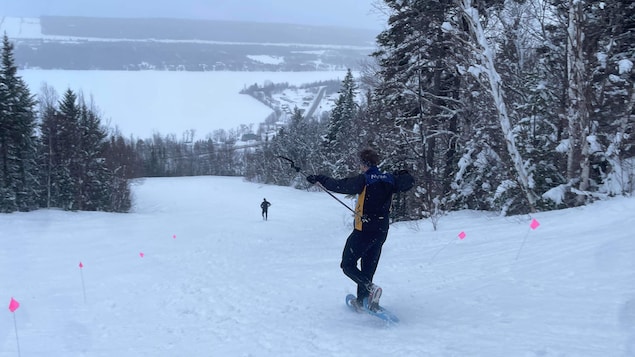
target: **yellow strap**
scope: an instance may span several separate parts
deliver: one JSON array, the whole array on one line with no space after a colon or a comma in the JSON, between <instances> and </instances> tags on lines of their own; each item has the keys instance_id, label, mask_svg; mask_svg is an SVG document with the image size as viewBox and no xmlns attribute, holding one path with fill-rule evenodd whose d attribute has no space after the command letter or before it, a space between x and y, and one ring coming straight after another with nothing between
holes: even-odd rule
<instances>
[{"instance_id":1,"label":"yellow strap","mask_svg":"<svg viewBox=\"0 0 635 357\"><path fill-rule=\"evenodd\" d=\"M365 197L366 187L366 185L360 194L359 194L355 210L355 229L359 231L362 231L362 227L363 221L362 223L363 206Z\"/></svg>"}]
</instances>

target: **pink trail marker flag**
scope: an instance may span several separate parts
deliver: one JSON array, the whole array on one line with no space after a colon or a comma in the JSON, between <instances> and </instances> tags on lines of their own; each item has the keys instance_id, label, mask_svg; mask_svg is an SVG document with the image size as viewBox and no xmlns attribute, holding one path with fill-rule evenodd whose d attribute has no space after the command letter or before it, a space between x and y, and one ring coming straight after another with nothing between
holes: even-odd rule
<instances>
[{"instance_id":1,"label":"pink trail marker flag","mask_svg":"<svg viewBox=\"0 0 635 357\"><path fill-rule=\"evenodd\" d=\"M533 219L532 220L530 224L530 228L533 230L537 229L540 225L540 224L535 218Z\"/></svg>"},{"instance_id":2,"label":"pink trail marker flag","mask_svg":"<svg viewBox=\"0 0 635 357\"><path fill-rule=\"evenodd\" d=\"M20 306L19 302L12 297L9 305L9 309L13 314Z\"/></svg>"},{"instance_id":3,"label":"pink trail marker flag","mask_svg":"<svg viewBox=\"0 0 635 357\"><path fill-rule=\"evenodd\" d=\"M85 304L86 302L86 292L84 279L83 274L83 268L84 266L82 262L80 260L79 266L80 270L80 274L82 286L82 290L84 299Z\"/></svg>"},{"instance_id":4,"label":"pink trail marker flag","mask_svg":"<svg viewBox=\"0 0 635 357\"><path fill-rule=\"evenodd\" d=\"M461 231L458 236L461 240L462 240L466 238L466 233L463 231Z\"/></svg>"},{"instance_id":5,"label":"pink trail marker flag","mask_svg":"<svg viewBox=\"0 0 635 357\"><path fill-rule=\"evenodd\" d=\"M15 333L18 353L18 357L22 356L21 355L20 350L20 345L17 326L17 321L15 312L20 306L19 302L12 297L9 305L9 309L13 315Z\"/></svg>"}]
</instances>

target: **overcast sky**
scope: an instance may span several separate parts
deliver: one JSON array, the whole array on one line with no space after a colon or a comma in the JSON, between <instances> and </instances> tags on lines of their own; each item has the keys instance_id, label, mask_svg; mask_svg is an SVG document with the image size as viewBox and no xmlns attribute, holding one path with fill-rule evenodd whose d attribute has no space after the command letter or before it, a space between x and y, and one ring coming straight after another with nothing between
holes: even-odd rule
<instances>
[{"instance_id":1,"label":"overcast sky","mask_svg":"<svg viewBox=\"0 0 635 357\"><path fill-rule=\"evenodd\" d=\"M35 17L42 15L92 16L111 17L168 17L206 19L293 23L312 25L330 25L376 29L383 29L385 22L384 18L372 4L382 2L378 0L319 0L315 1L297 0L0 0L0 16Z\"/></svg>"}]
</instances>

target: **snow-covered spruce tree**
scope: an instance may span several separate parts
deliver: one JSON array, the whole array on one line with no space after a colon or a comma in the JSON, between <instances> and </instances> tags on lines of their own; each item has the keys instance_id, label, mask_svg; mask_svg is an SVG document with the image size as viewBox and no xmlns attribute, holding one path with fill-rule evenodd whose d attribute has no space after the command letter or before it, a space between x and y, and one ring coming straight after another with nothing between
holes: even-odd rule
<instances>
[{"instance_id":1,"label":"snow-covered spruce tree","mask_svg":"<svg viewBox=\"0 0 635 357\"><path fill-rule=\"evenodd\" d=\"M280 159L279 156L287 157L297 161L298 149L297 142L305 139L301 137L298 139L296 130L303 120L302 110L294 106L292 117L288 126L279 128L275 135L270 140L266 140L264 144L253 152L245 155L245 177L251 181L284 186L297 185L300 181L296 172L292 170L288 162Z\"/></svg>"},{"instance_id":2,"label":"snow-covered spruce tree","mask_svg":"<svg viewBox=\"0 0 635 357\"><path fill-rule=\"evenodd\" d=\"M13 54L13 45L5 34L3 38L2 55L2 62L0 66L0 212L27 211L37 208L37 203L40 192L37 181L37 138L35 134L36 126L36 101L23 80L18 76Z\"/></svg>"},{"instance_id":3,"label":"snow-covered spruce tree","mask_svg":"<svg viewBox=\"0 0 635 357\"><path fill-rule=\"evenodd\" d=\"M359 135L360 128L359 117L359 106L356 101L357 93L357 87L350 68L342 82L340 91L334 107L329 117L326 132L323 137L324 153L328 166L327 173L339 177L346 176L358 169L358 165L356 155L360 148Z\"/></svg>"},{"instance_id":4,"label":"snow-covered spruce tree","mask_svg":"<svg viewBox=\"0 0 635 357\"><path fill-rule=\"evenodd\" d=\"M77 185L78 193L77 208L80 210L95 211L111 211L111 195L112 189L110 185L113 180L113 176L106 164L104 155L107 136L107 132L101 125L101 121L96 112L94 106L88 107L83 98L80 98L79 133L78 152L79 170L77 173L78 187Z\"/></svg>"},{"instance_id":5,"label":"snow-covered spruce tree","mask_svg":"<svg viewBox=\"0 0 635 357\"><path fill-rule=\"evenodd\" d=\"M131 193L128 180L132 178L143 177L143 164L140 156L132 140L126 141L116 129L105 141L103 151L103 155L109 178L107 187L108 197L108 211L121 212L128 212L132 206ZM140 140L135 144L137 145L141 142Z\"/></svg>"},{"instance_id":6,"label":"snow-covered spruce tree","mask_svg":"<svg viewBox=\"0 0 635 357\"><path fill-rule=\"evenodd\" d=\"M110 170L110 166L117 166L106 157L107 131L101 126L101 121L93 105L89 107L82 98L78 96L68 88L56 109L50 99L56 96L50 92L43 97L41 133L42 143L39 157L41 170L41 178L47 198L40 204L44 207L56 207L68 210L112 211L125 212L130 208L130 195L127 178L120 173Z\"/></svg>"},{"instance_id":7,"label":"snow-covered spruce tree","mask_svg":"<svg viewBox=\"0 0 635 357\"><path fill-rule=\"evenodd\" d=\"M553 54L552 58L557 58L560 52L565 75L560 103L564 125L559 125L559 151L567 155L566 165L562 171L565 181L543 195L559 203L569 206L582 204L592 199L599 193L615 194L629 191L629 167L629 160L633 139L629 135L633 127L633 76L632 72L633 44L633 22L634 4L617 1L593 2L585 1L554 0L549 1L551 13L555 14L553 24L548 27L546 44L551 44L558 50L546 51ZM548 81L552 86L557 81Z\"/></svg>"},{"instance_id":8,"label":"snow-covered spruce tree","mask_svg":"<svg viewBox=\"0 0 635 357\"><path fill-rule=\"evenodd\" d=\"M50 192L50 200L47 207L56 207L68 210L78 210L77 204L78 182L77 178L80 170L79 161L77 154L79 147L79 107L77 103L77 96L72 90L68 89L58 104L58 108L52 116L42 118L42 140L45 166L42 173L49 178L45 180L50 186L45 189Z\"/></svg>"},{"instance_id":9,"label":"snow-covered spruce tree","mask_svg":"<svg viewBox=\"0 0 635 357\"><path fill-rule=\"evenodd\" d=\"M89 137L96 139L104 134L104 139L100 141L95 141L88 143L89 147L100 149L94 152L94 156L88 161L87 166L90 170L88 177L91 182L87 186L87 197L94 206L86 209L113 212L128 212L132 205L131 192L129 182L131 178L141 177L142 162L133 149L132 144L125 141L121 136L114 133L108 136L106 129L102 126L100 118L93 109L88 112L92 117L92 129L85 131L88 133L93 132Z\"/></svg>"},{"instance_id":10,"label":"snow-covered spruce tree","mask_svg":"<svg viewBox=\"0 0 635 357\"><path fill-rule=\"evenodd\" d=\"M456 63L461 51L451 37L441 30L447 15L453 11L452 3L433 1L386 1L390 15L387 29L378 36L377 41L379 48L374 54L380 66L378 75L382 82L376 87L369 104L369 113L374 122L370 132L379 132L376 141L389 165L396 168L407 167L417 175L417 187L412 191L416 215L429 217L440 208L451 209L451 181L456 171L460 144L458 130L461 121L460 110L461 82Z\"/></svg>"},{"instance_id":11,"label":"snow-covered spruce tree","mask_svg":"<svg viewBox=\"0 0 635 357\"><path fill-rule=\"evenodd\" d=\"M291 169L289 162L279 157L281 156L296 161L301 160L300 156L304 145L309 143L306 138L300 136L296 129L301 127L300 123L304 120L303 112L297 107L294 107L290 121L286 127L279 128L277 134L272 138L271 143L266 149L264 153L265 162L267 166L268 176L275 184L286 186L295 186L301 184L299 176L297 172ZM300 168L303 163L295 162Z\"/></svg>"},{"instance_id":12,"label":"snow-covered spruce tree","mask_svg":"<svg viewBox=\"0 0 635 357\"><path fill-rule=\"evenodd\" d=\"M589 66L590 83L592 100L592 108L590 112L591 126L597 126L597 136L590 135L587 140L590 144L590 188L605 194L631 194L635 186L634 168L635 160L635 138L633 134L635 127L635 71L633 67L635 60L635 2L606 1L601 3L591 3L587 10L589 14L585 34L585 40L591 43L585 46L591 50L586 55Z\"/></svg>"},{"instance_id":13,"label":"snow-covered spruce tree","mask_svg":"<svg viewBox=\"0 0 635 357\"><path fill-rule=\"evenodd\" d=\"M59 114L57 111L57 103L59 100L57 93L52 87L45 85L41 90L39 97L40 115L40 140L41 144L39 148L38 160L39 164L40 184L41 184L43 193L40 199L40 207L56 207L57 197L57 187L54 183L55 177L55 168L57 164L58 157L57 152L57 133L59 130Z\"/></svg>"},{"instance_id":14,"label":"snow-covered spruce tree","mask_svg":"<svg viewBox=\"0 0 635 357\"><path fill-rule=\"evenodd\" d=\"M324 167L325 163L330 162L326 158L321 149L321 139L324 132L324 123L321 123L314 118L305 117L299 109L295 108L288 129L287 135L285 139L286 143L285 148L280 148L285 155L295 161L297 165L304 171L304 174L319 173L324 173ZM293 182L296 187L306 187L307 184L303 175L299 175L295 174L294 178L299 182Z\"/></svg>"},{"instance_id":15,"label":"snow-covered spruce tree","mask_svg":"<svg viewBox=\"0 0 635 357\"><path fill-rule=\"evenodd\" d=\"M272 182L273 180L269 175L270 173L269 166L266 161L265 152L271 152L268 148L270 144L268 140L263 142L261 146L257 147L251 152L245 153L245 173L244 175L245 179L251 182L257 182L261 183L268 182Z\"/></svg>"}]
</instances>

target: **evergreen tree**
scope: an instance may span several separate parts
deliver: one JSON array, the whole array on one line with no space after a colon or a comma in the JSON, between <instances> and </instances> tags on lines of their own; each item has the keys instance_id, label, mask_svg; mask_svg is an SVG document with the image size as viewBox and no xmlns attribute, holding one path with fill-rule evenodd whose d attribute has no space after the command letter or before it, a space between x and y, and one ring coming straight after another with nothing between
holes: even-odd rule
<instances>
[{"instance_id":1,"label":"evergreen tree","mask_svg":"<svg viewBox=\"0 0 635 357\"><path fill-rule=\"evenodd\" d=\"M359 111L356 101L357 93L357 86L352 75L352 71L349 68L346 75L342 82L340 91L334 107L330 115L325 134L323 138L324 146L324 152L330 165L327 172L336 176L342 176L347 175L356 170L358 165L356 158L356 154L359 150L360 145L359 138L359 132L363 124L357 123Z\"/></svg>"},{"instance_id":2,"label":"evergreen tree","mask_svg":"<svg viewBox=\"0 0 635 357\"><path fill-rule=\"evenodd\" d=\"M251 152L244 153L246 178L254 181L303 188L309 187L303 176L291 168L288 161L280 158L281 156L292 159L297 166L302 168L304 174L320 172L324 174L326 162L322 152L323 148L322 141L325 131L324 125L316 120L305 116L302 110L296 107L287 125L278 129L275 136L270 139L265 139L261 147Z\"/></svg>"},{"instance_id":3,"label":"evergreen tree","mask_svg":"<svg viewBox=\"0 0 635 357\"><path fill-rule=\"evenodd\" d=\"M55 139L55 145L52 149L54 159L52 169L53 194L55 207L71 210L78 210L77 204L79 201L79 179L81 172L81 167L78 153L80 142L79 122L80 110L77 100L77 95L69 88L64 94L59 105L56 118Z\"/></svg>"},{"instance_id":4,"label":"evergreen tree","mask_svg":"<svg viewBox=\"0 0 635 357\"><path fill-rule=\"evenodd\" d=\"M628 132L633 129L633 85L632 64L634 35L632 31L635 13L635 4L617 1L597 2L582 1L552 0L550 12L556 15L547 27L542 56L550 64L556 63L545 71L546 84L555 88L551 112L561 114L557 137L560 144L556 150L566 155L566 162L561 171L564 179L552 189L567 193L556 201L568 206L583 204L594 197L599 190L612 194L630 191L629 162L626 158L632 155ZM554 73L565 73L564 79L551 79Z\"/></svg>"},{"instance_id":5,"label":"evergreen tree","mask_svg":"<svg viewBox=\"0 0 635 357\"><path fill-rule=\"evenodd\" d=\"M42 182L46 183L47 200L41 203L46 207L57 207L69 210L90 210L126 212L130 207L130 193L126 173L116 156L109 156L107 133L93 106L88 107L83 98L76 95L72 90L68 89L56 107L48 100L42 114L42 147L40 155L40 161L42 169Z\"/></svg>"},{"instance_id":6,"label":"evergreen tree","mask_svg":"<svg viewBox=\"0 0 635 357\"><path fill-rule=\"evenodd\" d=\"M60 127L60 116L57 111L56 104L57 98L51 98L54 92L47 93L46 101L41 100L41 140L40 153L38 157L40 170L40 181L44 188L40 204L41 207L56 207L58 199L58 186L56 182L59 163L59 153L58 155L59 146L57 134Z\"/></svg>"},{"instance_id":7,"label":"evergreen tree","mask_svg":"<svg viewBox=\"0 0 635 357\"><path fill-rule=\"evenodd\" d=\"M592 188L609 194L626 194L632 192L635 182L633 163L629 159L635 156L635 139L630 135L635 129L635 72L632 65L635 60L635 2L607 1L602 3L591 3L585 39L591 43L587 57L589 64L590 92L592 107L590 111L590 120L597 128L597 137L592 137L590 155L590 183Z\"/></svg>"},{"instance_id":8,"label":"evergreen tree","mask_svg":"<svg viewBox=\"0 0 635 357\"><path fill-rule=\"evenodd\" d=\"M17 74L17 69L13 56L13 45L5 34L3 39L2 60L0 71L0 212L25 211L36 209L39 192L37 180L37 138L35 134L36 126L36 102L25 83Z\"/></svg>"},{"instance_id":9,"label":"evergreen tree","mask_svg":"<svg viewBox=\"0 0 635 357\"><path fill-rule=\"evenodd\" d=\"M94 109L89 109L83 99L80 101L79 128L79 139L77 155L78 155L79 167L77 174L78 186L77 201L77 206L79 210L100 211L106 211L110 210L109 193L108 185L111 180L111 174L106 165L104 156L107 133L101 126L101 122Z\"/></svg>"},{"instance_id":10,"label":"evergreen tree","mask_svg":"<svg viewBox=\"0 0 635 357\"><path fill-rule=\"evenodd\" d=\"M470 95L470 90L461 91L461 86L470 85L461 79L458 70L463 49L442 27L449 15L455 12L455 6L449 2L427 1L385 1L390 10L389 28L378 36L379 50L373 53L380 66L379 76L382 80L369 100L372 133L377 131L376 142L389 162L387 167L409 166L417 175L417 189L410 192L416 203L415 208L421 216L430 216L441 206L448 208L450 201L451 182L456 170L459 137L461 98L464 92Z\"/></svg>"}]
</instances>

